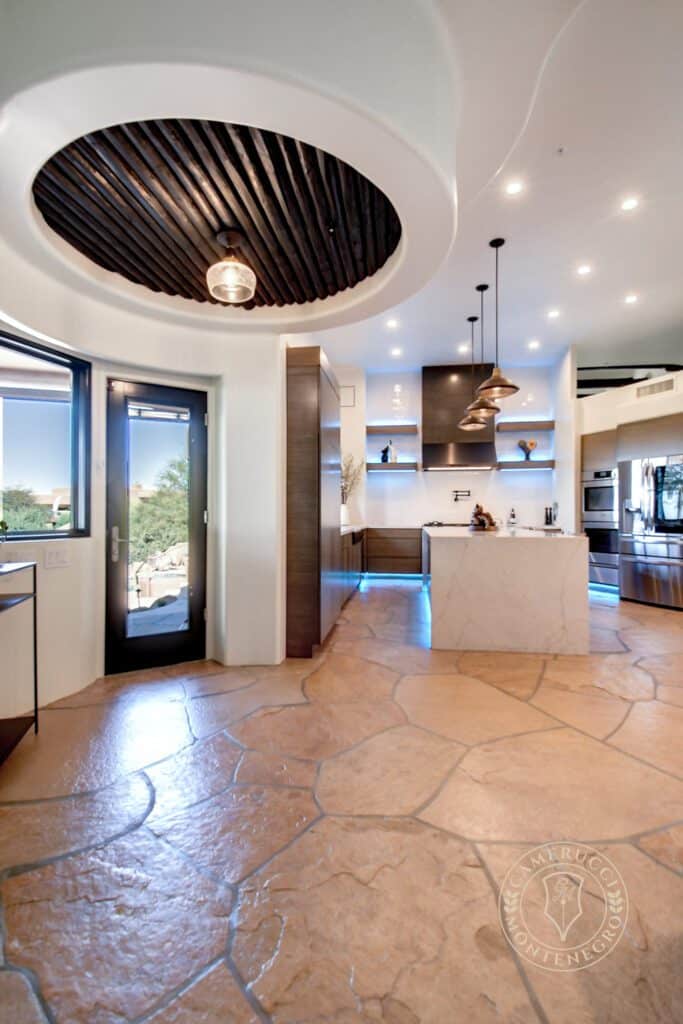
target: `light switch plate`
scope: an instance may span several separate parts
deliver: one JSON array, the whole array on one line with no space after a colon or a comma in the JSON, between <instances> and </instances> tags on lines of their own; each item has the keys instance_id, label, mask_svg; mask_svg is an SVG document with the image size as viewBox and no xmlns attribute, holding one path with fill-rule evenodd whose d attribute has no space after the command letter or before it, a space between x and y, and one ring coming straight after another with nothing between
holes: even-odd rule
<instances>
[{"instance_id":1,"label":"light switch plate","mask_svg":"<svg viewBox=\"0 0 683 1024\"><path fill-rule=\"evenodd\" d=\"M69 551L66 545L58 545L48 544L45 548L43 565L45 569L63 568L70 565Z\"/></svg>"}]
</instances>

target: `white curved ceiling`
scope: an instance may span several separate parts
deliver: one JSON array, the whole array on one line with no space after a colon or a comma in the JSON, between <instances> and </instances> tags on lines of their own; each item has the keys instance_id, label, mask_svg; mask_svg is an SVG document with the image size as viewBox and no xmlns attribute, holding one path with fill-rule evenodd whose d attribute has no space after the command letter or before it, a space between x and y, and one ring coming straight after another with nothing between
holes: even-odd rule
<instances>
[{"instance_id":1,"label":"white curved ceiling","mask_svg":"<svg viewBox=\"0 0 683 1024\"><path fill-rule=\"evenodd\" d=\"M508 239L501 255L501 335L504 364L549 363L569 344L576 343L580 364L683 360L683 294L679 256L683 211L683 134L680 129L683 74L680 45L683 34L683 4L678 0L523 0L511 5L489 0L442 0L440 7L461 72L459 117L454 127L459 193L458 233L451 253L435 278L407 302L361 324L315 334L333 360L378 370L467 359L456 349L468 336L466 316L479 311L474 285L492 280L493 260L487 241L498 234ZM640 198L638 209L626 214L619 209L623 198L632 194ZM515 178L525 183L523 193L507 197L503 186ZM582 279L575 272L579 263L590 263L594 271ZM397 330L386 329L389 317L400 321ZM400 346L402 357L393 360L389 349ZM625 304L626 294L637 294L637 303ZM548 320L549 309L559 309L561 316ZM528 350L529 340L540 341L538 350Z\"/></svg>"}]
</instances>

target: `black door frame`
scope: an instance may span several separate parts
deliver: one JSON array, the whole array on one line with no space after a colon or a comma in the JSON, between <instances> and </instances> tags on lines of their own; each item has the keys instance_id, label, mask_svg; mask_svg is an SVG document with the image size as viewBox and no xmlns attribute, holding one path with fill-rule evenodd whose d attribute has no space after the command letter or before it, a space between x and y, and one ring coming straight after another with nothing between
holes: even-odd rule
<instances>
[{"instance_id":1,"label":"black door frame","mask_svg":"<svg viewBox=\"0 0 683 1024\"><path fill-rule=\"evenodd\" d=\"M203 659L206 651L206 551L207 487L207 393L202 391L107 378L106 548L105 674L109 674ZM112 527L118 526L121 539L129 537L128 510L128 462L129 458L127 400L131 399L190 409L189 545L190 550L188 588L189 594L189 630L148 636L126 637L127 590L123 577L127 578L127 548L123 548L123 555L117 564L112 560Z\"/></svg>"}]
</instances>

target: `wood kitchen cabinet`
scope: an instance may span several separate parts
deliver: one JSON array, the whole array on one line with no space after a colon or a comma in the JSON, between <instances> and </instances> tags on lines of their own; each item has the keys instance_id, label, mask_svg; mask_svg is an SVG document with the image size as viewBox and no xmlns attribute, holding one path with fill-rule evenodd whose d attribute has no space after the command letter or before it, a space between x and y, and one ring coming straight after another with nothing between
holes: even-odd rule
<instances>
[{"instance_id":1,"label":"wood kitchen cabinet","mask_svg":"<svg viewBox=\"0 0 683 1024\"><path fill-rule=\"evenodd\" d=\"M418 574L422 572L422 528L373 528L366 530L366 571L371 573L392 574Z\"/></svg>"},{"instance_id":2,"label":"wood kitchen cabinet","mask_svg":"<svg viewBox=\"0 0 683 1024\"><path fill-rule=\"evenodd\" d=\"M286 652L289 657L311 657L315 646L322 644L336 621L345 598L342 543L339 520L341 495L339 390L335 377L323 351L318 347L301 347L287 349L287 567Z\"/></svg>"},{"instance_id":3,"label":"wood kitchen cabinet","mask_svg":"<svg viewBox=\"0 0 683 1024\"><path fill-rule=\"evenodd\" d=\"M342 542L343 603L347 602L358 587L364 570L364 530L354 531L343 534Z\"/></svg>"}]
</instances>

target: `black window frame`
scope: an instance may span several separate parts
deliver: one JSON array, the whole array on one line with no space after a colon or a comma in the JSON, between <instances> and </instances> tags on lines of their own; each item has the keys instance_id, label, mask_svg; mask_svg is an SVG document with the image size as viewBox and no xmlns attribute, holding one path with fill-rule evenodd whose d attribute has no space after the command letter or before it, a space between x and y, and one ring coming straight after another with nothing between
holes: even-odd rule
<instances>
[{"instance_id":1,"label":"black window frame","mask_svg":"<svg viewBox=\"0 0 683 1024\"><path fill-rule=\"evenodd\" d=\"M70 371L72 379L71 416L71 471L70 475L72 512L80 509L81 525L69 529L36 531L8 531L5 537L7 541L33 541L90 537L91 533L91 386L92 368L90 363L68 353L53 349L8 333L0 329L0 348L6 348L37 359L57 365ZM72 521L77 519L72 513Z\"/></svg>"}]
</instances>

